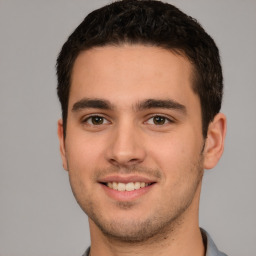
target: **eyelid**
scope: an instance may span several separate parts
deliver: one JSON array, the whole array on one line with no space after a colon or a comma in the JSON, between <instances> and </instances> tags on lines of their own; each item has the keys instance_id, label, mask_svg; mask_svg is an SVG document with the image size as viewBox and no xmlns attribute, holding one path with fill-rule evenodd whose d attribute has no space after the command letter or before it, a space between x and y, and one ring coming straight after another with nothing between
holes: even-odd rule
<instances>
[{"instance_id":1,"label":"eyelid","mask_svg":"<svg viewBox=\"0 0 256 256\"><path fill-rule=\"evenodd\" d=\"M89 120L94 117L98 117L102 118L108 122L106 123L100 124L102 125L109 124L112 122L107 118L106 117L106 116L102 114L100 114L94 113L96 114L91 114L84 116L81 118L81 122L84 124L87 124L93 126L98 126L93 124L88 123L88 119Z\"/></svg>"},{"instance_id":2,"label":"eyelid","mask_svg":"<svg viewBox=\"0 0 256 256\"><path fill-rule=\"evenodd\" d=\"M164 114L152 114L154 115L149 115L149 116L145 122L143 123L146 123L151 119L155 117L162 117L166 119L168 123L162 124L164 125L160 125L158 126L163 126L169 123L174 123L175 121L175 119L169 116L167 116ZM153 124L151 125L155 125L157 124Z\"/></svg>"},{"instance_id":3,"label":"eyelid","mask_svg":"<svg viewBox=\"0 0 256 256\"><path fill-rule=\"evenodd\" d=\"M91 118L96 117L100 117L104 119L104 123L100 125L102 125L111 124L112 122L109 117L106 117L105 114L99 113L92 113L94 114L89 114L82 117L81 119L81 123L86 124L93 126L97 126L93 124L89 124L88 121ZM169 116L170 115L155 113L157 114L153 114L147 115L146 121L143 123L148 123L149 120L155 117L162 117L166 119L167 123L158 126L163 126L172 123L176 122L174 118ZM152 125L156 125L154 124L153 124ZM150 125L152 124L148 124ZM108 122L105 122L106 121Z\"/></svg>"}]
</instances>

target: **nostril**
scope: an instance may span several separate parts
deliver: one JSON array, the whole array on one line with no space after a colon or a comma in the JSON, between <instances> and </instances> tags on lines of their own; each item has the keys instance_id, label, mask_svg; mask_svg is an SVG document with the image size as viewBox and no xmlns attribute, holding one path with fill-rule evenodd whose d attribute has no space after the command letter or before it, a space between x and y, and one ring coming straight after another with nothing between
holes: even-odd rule
<instances>
[{"instance_id":1,"label":"nostril","mask_svg":"<svg viewBox=\"0 0 256 256\"><path fill-rule=\"evenodd\" d=\"M112 158L112 159L109 160L111 164L116 166L119 165L117 161L116 160Z\"/></svg>"},{"instance_id":2,"label":"nostril","mask_svg":"<svg viewBox=\"0 0 256 256\"><path fill-rule=\"evenodd\" d=\"M120 159L116 159L113 158L109 159L109 161L112 165L117 166L128 166L135 165L141 162L139 159L135 158L129 159L130 160Z\"/></svg>"},{"instance_id":3,"label":"nostril","mask_svg":"<svg viewBox=\"0 0 256 256\"><path fill-rule=\"evenodd\" d=\"M133 163L131 164L136 163L140 160L135 158L130 160L129 159L129 163Z\"/></svg>"}]
</instances>

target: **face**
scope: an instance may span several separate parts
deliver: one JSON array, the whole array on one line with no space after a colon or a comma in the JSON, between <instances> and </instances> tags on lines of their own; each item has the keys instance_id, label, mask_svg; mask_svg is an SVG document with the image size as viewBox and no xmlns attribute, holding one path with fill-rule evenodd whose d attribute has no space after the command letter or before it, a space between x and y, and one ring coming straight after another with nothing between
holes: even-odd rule
<instances>
[{"instance_id":1,"label":"face","mask_svg":"<svg viewBox=\"0 0 256 256\"><path fill-rule=\"evenodd\" d=\"M190 222L195 220L197 214L201 180L203 171L204 159L203 154L204 140L202 134L202 128L200 102L198 96L192 91L192 67L188 60L169 51L156 47L137 45L125 45L100 47L88 50L80 54L75 62L73 70L69 100L66 139L63 138L62 125L59 121L59 134L64 169L68 170L71 186L76 199L83 210L87 213L91 227L91 231L98 230L104 234L128 241L137 241L146 239L173 227L175 223Z\"/></svg>"}]
</instances>

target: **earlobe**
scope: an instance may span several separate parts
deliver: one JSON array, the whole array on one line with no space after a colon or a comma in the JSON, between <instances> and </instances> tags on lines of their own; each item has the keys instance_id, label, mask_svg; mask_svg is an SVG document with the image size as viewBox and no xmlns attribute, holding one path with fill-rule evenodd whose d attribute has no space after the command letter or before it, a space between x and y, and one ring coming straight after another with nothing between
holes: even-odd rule
<instances>
[{"instance_id":1,"label":"earlobe","mask_svg":"<svg viewBox=\"0 0 256 256\"><path fill-rule=\"evenodd\" d=\"M204 168L206 169L210 169L214 167L218 162L224 150L224 143L226 132L226 118L224 114L220 113L218 113L215 117L213 121L209 124L207 136L205 149L204 152Z\"/></svg>"},{"instance_id":2,"label":"earlobe","mask_svg":"<svg viewBox=\"0 0 256 256\"><path fill-rule=\"evenodd\" d=\"M58 135L60 148L60 152L62 160L63 168L66 170L68 170L67 165L66 153L65 146L65 140L63 130L63 122L60 118L60 120L58 120Z\"/></svg>"}]
</instances>

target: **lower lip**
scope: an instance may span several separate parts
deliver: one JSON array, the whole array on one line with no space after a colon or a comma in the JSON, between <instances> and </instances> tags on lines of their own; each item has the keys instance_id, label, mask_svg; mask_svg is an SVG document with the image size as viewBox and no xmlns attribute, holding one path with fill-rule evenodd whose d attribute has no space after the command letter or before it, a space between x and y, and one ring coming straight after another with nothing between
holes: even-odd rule
<instances>
[{"instance_id":1,"label":"lower lip","mask_svg":"<svg viewBox=\"0 0 256 256\"><path fill-rule=\"evenodd\" d=\"M154 187L155 183L154 183L150 185L136 190L130 191L120 191L112 189L105 185L104 184L100 184L108 196L113 199L119 201L131 201L136 199L142 196L147 193Z\"/></svg>"}]
</instances>

